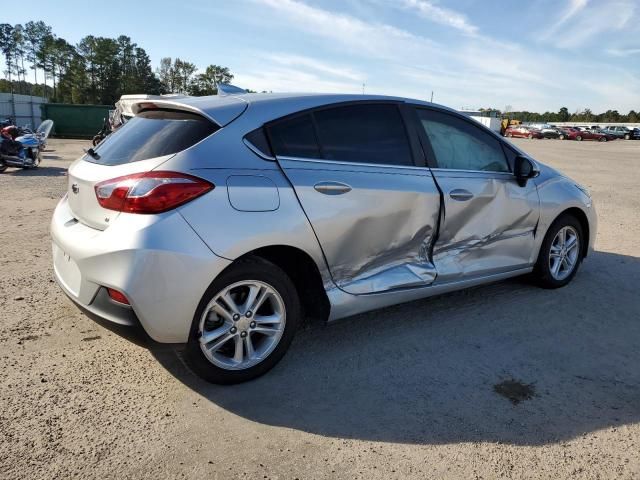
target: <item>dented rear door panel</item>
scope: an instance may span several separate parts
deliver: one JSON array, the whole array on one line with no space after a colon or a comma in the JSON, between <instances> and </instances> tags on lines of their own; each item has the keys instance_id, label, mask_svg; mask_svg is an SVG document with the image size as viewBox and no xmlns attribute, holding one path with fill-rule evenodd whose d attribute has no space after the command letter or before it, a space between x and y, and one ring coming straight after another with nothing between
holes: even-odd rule
<instances>
[{"instance_id":1,"label":"dented rear door panel","mask_svg":"<svg viewBox=\"0 0 640 480\"><path fill-rule=\"evenodd\" d=\"M402 288L427 286L435 280L436 272L430 254L440 209L440 196L430 171L424 168L371 165L282 157L277 159L292 184L318 239L327 261L333 280L340 289L352 294L367 294Z\"/></svg>"}]
</instances>

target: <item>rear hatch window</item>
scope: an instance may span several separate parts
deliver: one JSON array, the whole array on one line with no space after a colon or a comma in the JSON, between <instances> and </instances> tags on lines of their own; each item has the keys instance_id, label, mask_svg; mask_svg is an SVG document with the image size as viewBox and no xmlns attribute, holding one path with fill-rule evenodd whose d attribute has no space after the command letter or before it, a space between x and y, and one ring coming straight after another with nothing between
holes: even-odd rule
<instances>
[{"instance_id":1,"label":"rear hatch window","mask_svg":"<svg viewBox=\"0 0 640 480\"><path fill-rule=\"evenodd\" d=\"M114 133L110 135L93 150L93 155L87 154L84 159L89 162L112 166L144 160L174 154L190 147L212 134L219 129L217 125L201 116L190 112L165 109L154 109L140 112Z\"/></svg>"}]
</instances>

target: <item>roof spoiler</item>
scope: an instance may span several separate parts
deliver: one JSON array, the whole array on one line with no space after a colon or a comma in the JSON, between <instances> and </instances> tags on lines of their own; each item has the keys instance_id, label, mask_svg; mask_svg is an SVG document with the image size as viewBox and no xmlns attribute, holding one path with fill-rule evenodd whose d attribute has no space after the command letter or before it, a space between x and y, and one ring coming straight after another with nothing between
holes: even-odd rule
<instances>
[{"instance_id":1,"label":"roof spoiler","mask_svg":"<svg viewBox=\"0 0 640 480\"><path fill-rule=\"evenodd\" d=\"M225 96L243 94L249 93L243 89L230 84L219 84L217 88L217 96Z\"/></svg>"}]
</instances>

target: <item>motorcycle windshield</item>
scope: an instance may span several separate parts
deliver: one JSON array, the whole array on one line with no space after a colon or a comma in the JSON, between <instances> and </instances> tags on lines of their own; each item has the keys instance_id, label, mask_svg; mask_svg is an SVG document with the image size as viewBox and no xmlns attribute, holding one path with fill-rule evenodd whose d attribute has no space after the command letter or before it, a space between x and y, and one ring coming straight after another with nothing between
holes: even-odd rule
<instances>
[{"instance_id":1,"label":"motorcycle windshield","mask_svg":"<svg viewBox=\"0 0 640 480\"><path fill-rule=\"evenodd\" d=\"M50 134L54 124L52 120L48 119L42 122L38 128L36 132L42 139L47 139Z\"/></svg>"}]
</instances>

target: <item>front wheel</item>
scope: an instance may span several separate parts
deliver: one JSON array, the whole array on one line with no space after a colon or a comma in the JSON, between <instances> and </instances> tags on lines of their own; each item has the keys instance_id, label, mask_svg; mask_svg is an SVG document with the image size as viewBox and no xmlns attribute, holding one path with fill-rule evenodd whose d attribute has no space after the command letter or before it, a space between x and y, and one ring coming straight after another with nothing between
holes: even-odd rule
<instances>
[{"instance_id":1,"label":"front wheel","mask_svg":"<svg viewBox=\"0 0 640 480\"><path fill-rule=\"evenodd\" d=\"M605 137L600 137L599 140L601 142L607 142L608 139Z\"/></svg>"},{"instance_id":2,"label":"front wheel","mask_svg":"<svg viewBox=\"0 0 640 480\"><path fill-rule=\"evenodd\" d=\"M561 134L561 135L558 136L559 141L560 140L564 140L565 138L565 136Z\"/></svg>"},{"instance_id":3,"label":"front wheel","mask_svg":"<svg viewBox=\"0 0 640 480\"><path fill-rule=\"evenodd\" d=\"M527 138L531 140L533 137L533 135L532 134L528 134Z\"/></svg>"},{"instance_id":4,"label":"front wheel","mask_svg":"<svg viewBox=\"0 0 640 480\"><path fill-rule=\"evenodd\" d=\"M193 319L192 329L186 352L187 363L196 374L210 382L218 384L234 384L250 380L265 373L278 363L288 349L300 321L301 309L295 286L285 272L274 264L259 257L250 257L240 261L221 274L211 285L203 297Z\"/></svg>"},{"instance_id":5,"label":"front wheel","mask_svg":"<svg viewBox=\"0 0 640 480\"><path fill-rule=\"evenodd\" d=\"M582 141L582 136L579 136L579 135L575 137L576 141Z\"/></svg>"},{"instance_id":6,"label":"front wheel","mask_svg":"<svg viewBox=\"0 0 640 480\"><path fill-rule=\"evenodd\" d=\"M625 140L629 140L631 138L629 134L625 134L624 137Z\"/></svg>"},{"instance_id":7,"label":"front wheel","mask_svg":"<svg viewBox=\"0 0 640 480\"><path fill-rule=\"evenodd\" d=\"M534 271L534 275L543 288L559 288L569 283L575 275L584 256L582 239L583 233L580 223L575 216L565 214L556 219L549 229L543 241Z\"/></svg>"}]
</instances>

